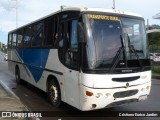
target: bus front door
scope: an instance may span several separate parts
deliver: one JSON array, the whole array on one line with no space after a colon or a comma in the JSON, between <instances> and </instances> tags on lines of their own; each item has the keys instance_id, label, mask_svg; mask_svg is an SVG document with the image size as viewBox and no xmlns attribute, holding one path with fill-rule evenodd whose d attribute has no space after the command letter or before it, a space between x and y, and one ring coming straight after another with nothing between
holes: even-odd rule
<instances>
[{"instance_id":1,"label":"bus front door","mask_svg":"<svg viewBox=\"0 0 160 120\"><path fill-rule=\"evenodd\" d=\"M65 94L65 98L66 102L74 106L75 107L79 107L79 75L80 73L78 69L79 60L78 55L79 55L78 48L77 32L78 20L70 20L61 23L61 40L63 40L59 42L61 42L59 45L61 49L62 47L61 52L63 53L61 53L63 61L64 66L64 72Z\"/></svg>"}]
</instances>

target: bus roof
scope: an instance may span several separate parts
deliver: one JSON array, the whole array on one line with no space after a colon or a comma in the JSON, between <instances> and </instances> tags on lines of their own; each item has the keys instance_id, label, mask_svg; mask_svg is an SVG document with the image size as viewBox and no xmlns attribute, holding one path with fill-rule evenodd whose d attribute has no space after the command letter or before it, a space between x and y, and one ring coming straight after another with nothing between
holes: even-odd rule
<instances>
[{"instance_id":1,"label":"bus roof","mask_svg":"<svg viewBox=\"0 0 160 120\"><path fill-rule=\"evenodd\" d=\"M122 10L111 9L99 8L94 8L80 7L82 8L76 7L65 7L61 10L63 11L76 10L82 12L90 12L88 11L95 12L101 12L112 13L126 15L134 16L139 17L143 17L141 15L134 13L129 12Z\"/></svg>"},{"instance_id":2,"label":"bus roof","mask_svg":"<svg viewBox=\"0 0 160 120\"><path fill-rule=\"evenodd\" d=\"M94 8L80 7L64 7L62 8L60 9L62 10L59 10L46 16L32 22L22 26L9 32L9 33L17 30L21 28L34 23L44 19L58 13L65 11L73 11L88 12L101 12L112 13L122 15L126 15L138 17L142 17L142 16L138 14L125 11L121 10L111 9L98 8Z\"/></svg>"}]
</instances>

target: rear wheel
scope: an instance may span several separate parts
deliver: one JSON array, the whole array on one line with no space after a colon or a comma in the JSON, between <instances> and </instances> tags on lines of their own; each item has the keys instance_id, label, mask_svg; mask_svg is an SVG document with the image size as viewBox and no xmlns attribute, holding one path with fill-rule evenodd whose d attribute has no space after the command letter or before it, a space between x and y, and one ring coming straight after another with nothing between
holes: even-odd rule
<instances>
[{"instance_id":1,"label":"rear wheel","mask_svg":"<svg viewBox=\"0 0 160 120\"><path fill-rule=\"evenodd\" d=\"M21 84L20 71L18 67L16 67L15 71L15 75L16 81L18 84Z\"/></svg>"},{"instance_id":2,"label":"rear wheel","mask_svg":"<svg viewBox=\"0 0 160 120\"><path fill-rule=\"evenodd\" d=\"M59 83L57 83L53 80L52 79L49 83L48 88L48 96L50 101L52 105L56 107L60 107L61 103L61 95L60 88L58 84Z\"/></svg>"}]
</instances>

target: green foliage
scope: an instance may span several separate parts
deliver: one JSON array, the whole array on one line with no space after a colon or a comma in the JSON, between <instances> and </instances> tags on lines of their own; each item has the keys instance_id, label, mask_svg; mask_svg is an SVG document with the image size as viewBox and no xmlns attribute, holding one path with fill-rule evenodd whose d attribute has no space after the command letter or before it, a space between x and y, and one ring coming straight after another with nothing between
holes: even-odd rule
<instances>
[{"instance_id":1,"label":"green foliage","mask_svg":"<svg viewBox=\"0 0 160 120\"><path fill-rule=\"evenodd\" d=\"M160 33L158 34L148 34L149 46L150 52L160 52ZM158 25L150 25L149 28L149 30L154 29L160 29L160 26Z\"/></svg>"},{"instance_id":2,"label":"green foliage","mask_svg":"<svg viewBox=\"0 0 160 120\"><path fill-rule=\"evenodd\" d=\"M155 45L160 44L160 35L148 35L149 43L149 45Z\"/></svg>"},{"instance_id":3,"label":"green foliage","mask_svg":"<svg viewBox=\"0 0 160 120\"><path fill-rule=\"evenodd\" d=\"M158 45L159 44L155 44L153 45L149 45L149 51L152 53L159 53L160 51L160 44Z\"/></svg>"},{"instance_id":4,"label":"green foliage","mask_svg":"<svg viewBox=\"0 0 160 120\"><path fill-rule=\"evenodd\" d=\"M0 48L2 48L2 43L0 41Z\"/></svg>"},{"instance_id":5,"label":"green foliage","mask_svg":"<svg viewBox=\"0 0 160 120\"><path fill-rule=\"evenodd\" d=\"M160 25L153 24L155 25L149 25L149 30L154 29L160 29Z\"/></svg>"},{"instance_id":6,"label":"green foliage","mask_svg":"<svg viewBox=\"0 0 160 120\"><path fill-rule=\"evenodd\" d=\"M152 67L152 72L155 73L160 73L160 67Z\"/></svg>"}]
</instances>

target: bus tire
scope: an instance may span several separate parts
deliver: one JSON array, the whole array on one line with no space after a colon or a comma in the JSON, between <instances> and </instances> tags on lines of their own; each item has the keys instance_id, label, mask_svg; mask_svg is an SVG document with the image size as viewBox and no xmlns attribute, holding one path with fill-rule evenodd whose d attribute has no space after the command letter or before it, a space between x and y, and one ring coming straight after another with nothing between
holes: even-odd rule
<instances>
[{"instance_id":1,"label":"bus tire","mask_svg":"<svg viewBox=\"0 0 160 120\"><path fill-rule=\"evenodd\" d=\"M18 67L16 67L15 72L16 83L19 84L21 84L20 71Z\"/></svg>"},{"instance_id":2,"label":"bus tire","mask_svg":"<svg viewBox=\"0 0 160 120\"><path fill-rule=\"evenodd\" d=\"M59 107L60 107L62 102L61 101L61 95L60 88L58 84L59 83L57 83L53 80L52 79L49 83L48 88L48 97L50 102L53 106L58 108Z\"/></svg>"}]
</instances>

